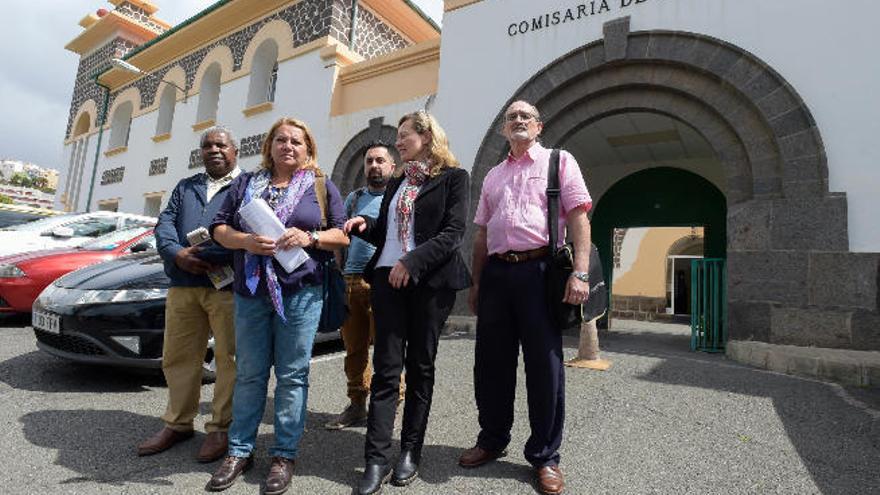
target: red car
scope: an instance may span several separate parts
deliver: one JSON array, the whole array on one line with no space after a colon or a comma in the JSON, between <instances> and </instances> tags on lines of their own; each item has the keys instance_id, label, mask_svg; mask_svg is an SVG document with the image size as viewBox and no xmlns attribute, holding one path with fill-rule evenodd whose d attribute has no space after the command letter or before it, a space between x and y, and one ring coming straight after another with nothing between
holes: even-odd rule
<instances>
[{"instance_id":1,"label":"red car","mask_svg":"<svg viewBox=\"0 0 880 495\"><path fill-rule=\"evenodd\" d=\"M116 258L122 255L156 248L152 228L139 227L117 231L104 235L75 248L65 248L23 253L0 257L0 314L23 313L30 313L34 301L44 288L63 275L88 265Z\"/></svg>"}]
</instances>

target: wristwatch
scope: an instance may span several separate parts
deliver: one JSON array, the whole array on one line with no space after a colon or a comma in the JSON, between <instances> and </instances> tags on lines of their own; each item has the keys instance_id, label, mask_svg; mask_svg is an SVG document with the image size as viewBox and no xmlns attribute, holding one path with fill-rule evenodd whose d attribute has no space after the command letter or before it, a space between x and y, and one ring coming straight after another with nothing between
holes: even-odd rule
<instances>
[{"instance_id":1,"label":"wristwatch","mask_svg":"<svg viewBox=\"0 0 880 495\"><path fill-rule=\"evenodd\" d=\"M312 246L316 246L318 244L319 240L319 231L315 230L308 233L311 240L311 244Z\"/></svg>"},{"instance_id":2,"label":"wristwatch","mask_svg":"<svg viewBox=\"0 0 880 495\"><path fill-rule=\"evenodd\" d=\"M588 272L576 271L572 271L571 275L581 281L587 283L589 282Z\"/></svg>"}]
</instances>

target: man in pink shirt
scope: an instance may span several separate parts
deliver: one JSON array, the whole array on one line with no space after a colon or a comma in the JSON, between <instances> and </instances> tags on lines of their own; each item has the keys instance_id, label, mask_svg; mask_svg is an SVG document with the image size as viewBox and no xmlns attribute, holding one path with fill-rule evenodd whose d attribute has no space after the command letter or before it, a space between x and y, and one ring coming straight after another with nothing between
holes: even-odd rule
<instances>
[{"instance_id":1,"label":"man in pink shirt","mask_svg":"<svg viewBox=\"0 0 880 495\"><path fill-rule=\"evenodd\" d=\"M474 281L469 298L470 308L478 315L474 373L476 399L480 432L475 446L462 454L458 463L464 467L477 467L504 455L511 438L519 348L522 347L526 373L531 434L524 447L524 456L534 467L539 489L545 494L558 494L564 490L564 478L558 465L564 418L564 375L561 330L554 322L545 297L546 277L550 254L546 188L551 151L537 142L543 126L536 108L525 101L515 101L506 110L503 132L510 146L509 156L489 172L484 180L475 219L477 230L474 242L472 266ZM560 150L559 167L560 194L559 243L564 242L566 226L575 247L574 273L568 281L564 298L569 304L584 304L589 293L587 278L590 248L590 227L587 214L592 204L579 165L569 153Z\"/></svg>"}]
</instances>

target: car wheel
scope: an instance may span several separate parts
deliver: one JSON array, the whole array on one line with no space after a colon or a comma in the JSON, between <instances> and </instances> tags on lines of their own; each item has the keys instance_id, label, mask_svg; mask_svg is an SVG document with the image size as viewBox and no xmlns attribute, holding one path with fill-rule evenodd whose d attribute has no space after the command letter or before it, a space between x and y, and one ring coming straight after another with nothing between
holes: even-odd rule
<instances>
[{"instance_id":1,"label":"car wheel","mask_svg":"<svg viewBox=\"0 0 880 495\"><path fill-rule=\"evenodd\" d=\"M204 360L202 365L203 371L203 383L213 383L216 379L216 361L214 353L215 340L213 336L209 339Z\"/></svg>"}]
</instances>

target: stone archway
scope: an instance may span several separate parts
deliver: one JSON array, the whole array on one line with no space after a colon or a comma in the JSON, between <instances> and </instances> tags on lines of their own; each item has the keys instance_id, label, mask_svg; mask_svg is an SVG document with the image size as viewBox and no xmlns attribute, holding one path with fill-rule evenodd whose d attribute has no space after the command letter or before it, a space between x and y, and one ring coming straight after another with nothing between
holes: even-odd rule
<instances>
[{"instance_id":1,"label":"stone archway","mask_svg":"<svg viewBox=\"0 0 880 495\"><path fill-rule=\"evenodd\" d=\"M338 187L343 198L351 191L365 184L363 169L363 157L367 147L371 143L378 140L388 144L393 157L399 162L397 152L394 148L397 132L397 128L383 124L385 117L377 117L369 121L369 127L358 133L346 144L335 163L332 174L331 179Z\"/></svg>"},{"instance_id":2,"label":"stone archway","mask_svg":"<svg viewBox=\"0 0 880 495\"><path fill-rule=\"evenodd\" d=\"M497 114L480 147L474 163L471 212L475 211L483 178L507 153L506 141L496 131L510 102L521 99L534 103L542 113L546 146L558 146L583 127L617 113L652 112L676 119L697 130L714 149L727 180L723 192L727 203L728 298L731 339L750 339L787 344L880 349L880 337L871 326L878 320L877 281L857 274L878 272L878 256L849 253L845 194L828 192L828 165L822 140L809 108L789 83L768 65L749 52L718 39L692 33L661 31L629 32L629 17L605 23L603 39L579 48L552 62L519 88Z\"/></svg>"}]
</instances>

